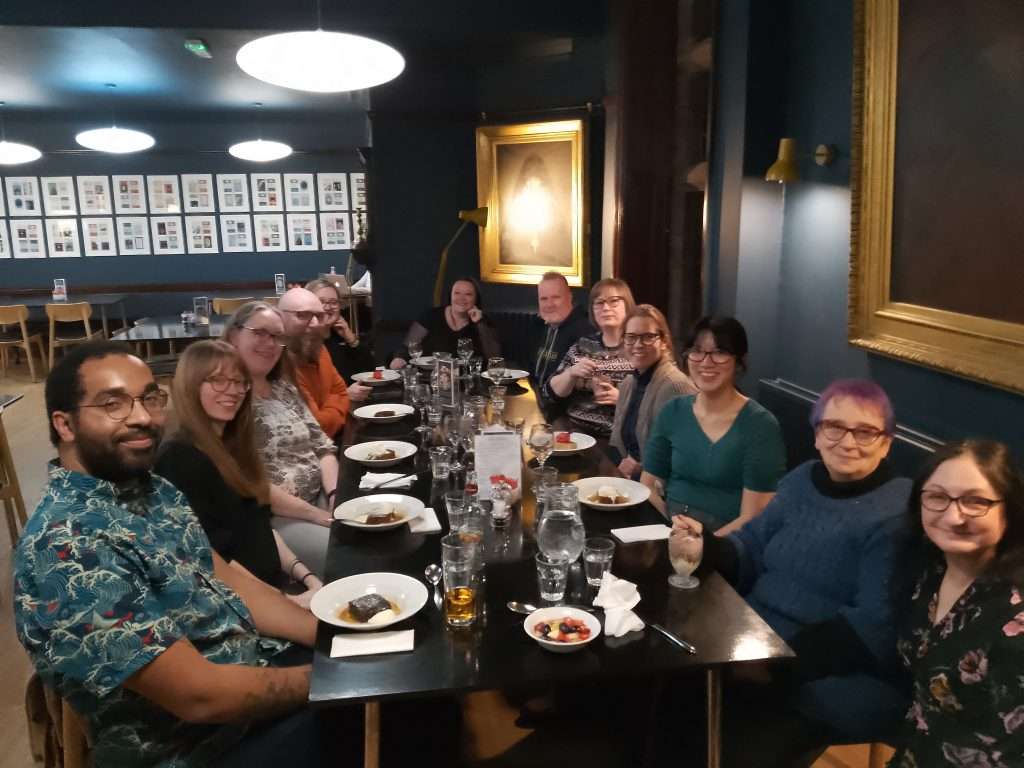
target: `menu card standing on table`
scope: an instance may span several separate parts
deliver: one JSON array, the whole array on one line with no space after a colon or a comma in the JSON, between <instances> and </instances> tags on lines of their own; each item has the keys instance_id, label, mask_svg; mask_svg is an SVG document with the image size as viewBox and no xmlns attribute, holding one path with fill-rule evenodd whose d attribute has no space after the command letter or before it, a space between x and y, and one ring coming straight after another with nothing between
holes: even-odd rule
<instances>
[{"instance_id":1,"label":"menu card standing on table","mask_svg":"<svg viewBox=\"0 0 1024 768\"><path fill-rule=\"evenodd\" d=\"M478 497L487 500L492 498L492 487L491 478L501 476L515 483L512 492L512 502L518 500L521 495L521 475L522 467L521 438L517 433L497 427L490 427L475 437L475 464L478 481Z\"/></svg>"}]
</instances>

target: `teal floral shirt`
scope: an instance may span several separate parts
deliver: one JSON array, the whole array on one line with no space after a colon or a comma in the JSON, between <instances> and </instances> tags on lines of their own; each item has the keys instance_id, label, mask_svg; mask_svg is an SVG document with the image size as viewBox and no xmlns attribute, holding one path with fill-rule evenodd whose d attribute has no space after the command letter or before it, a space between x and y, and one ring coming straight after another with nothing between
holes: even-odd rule
<instances>
[{"instance_id":1,"label":"teal floral shirt","mask_svg":"<svg viewBox=\"0 0 1024 768\"><path fill-rule=\"evenodd\" d=\"M195 766L216 764L216 757L244 737L247 725L201 725L185 723L146 699L122 687L126 680L184 637L213 663L265 666L289 644L258 636L246 605L226 585L215 578L210 543L182 494L163 478L153 475L146 481L121 486L53 465L43 496L18 543L14 566L14 607L17 633L41 677L87 719L94 742L94 764L103 768L125 766Z\"/></svg>"},{"instance_id":2,"label":"teal floral shirt","mask_svg":"<svg viewBox=\"0 0 1024 768\"><path fill-rule=\"evenodd\" d=\"M980 579L970 586L937 625L934 621L938 591L945 568L944 562L930 567L917 583L912 596L907 632L903 632L897 646L904 665L910 669L913 683L912 703L907 715L905 746L895 755L889 766L901 768L938 768L949 765L964 768L1012 768L1024 765L1024 599L1018 589L1002 581Z\"/></svg>"}]
</instances>

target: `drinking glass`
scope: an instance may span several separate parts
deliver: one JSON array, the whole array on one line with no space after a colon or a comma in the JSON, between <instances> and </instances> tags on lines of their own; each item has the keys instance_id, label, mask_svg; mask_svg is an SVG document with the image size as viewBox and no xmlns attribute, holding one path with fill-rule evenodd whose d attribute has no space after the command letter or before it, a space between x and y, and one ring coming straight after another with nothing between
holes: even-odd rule
<instances>
[{"instance_id":1,"label":"drinking glass","mask_svg":"<svg viewBox=\"0 0 1024 768\"><path fill-rule=\"evenodd\" d=\"M411 341L407 343L407 348L411 361L415 363L422 354L422 345L420 341Z\"/></svg>"},{"instance_id":2,"label":"drinking glass","mask_svg":"<svg viewBox=\"0 0 1024 768\"><path fill-rule=\"evenodd\" d=\"M419 409L421 424L414 430L421 433L426 433L431 431L430 427L426 425L426 416L425 407L429 402L431 398L431 391L429 385L421 384L414 384L410 390L410 398L412 405Z\"/></svg>"},{"instance_id":3,"label":"drinking glass","mask_svg":"<svg viewBox=\"0 0 1024 768\"><path fill-rule=\"evenodd\" d=\"M512 417L505 419L505 426L513 431L518 435L522 435L525 422L524 417Z\"/></svg>"},{"instance_id":4,"label":"drinking glass","mask_svg":"<svg viewBox=\"0 0 1024 768\"><path fill-rule=\"evenodd\" d=\"M474 350L473 347L473 340L470 338L459 338L457 342L457 356L463 360L469 360L473 355Z\"/></svg>"},{"instance_id":5,"label":"drinking glass","mask_svg":"<svg viewBox=\"0 0 1024 768\"><path fill-rule=\"evenodd\" d=\"M488 359L488 372L493 383L498 384L504 378L506 369L505 366L505 361L503 357L492 357Z\"/></svg>"},{"instance_id":6,"label":"drinking glass","mask_svg":"<svg viewBox=\"0 0 1024 768\"><path fill-rule=\"evenodd\" d=\"M487 404L487 398L477 395L467 399L464 404L464 412L468 415L472 417L472 424L474 430L478 429L485 425L485 419Z\"/></svg>"},{"instance_id":7,"label":"drinking glass","mask_svg":"<svg viewBox=\"0 0 1024 768\"><path fill-rule=\"evenodd\" d=\"M465 495L463 491L459 490L450 490L445 493L444 498L448 516L449 530L454 533L460 530L464 526L465 510Z\"/></svg>"},{"instance_id":8,"label":"drinking glass","mask_svg":"<svg viewBox=\"0 0 1024 768\"><path fill-rule=\"evenodd\" d=\"M444 587L444 613L448 625L454 627L463 627L472 625L476 619L479 576L477 564L480 541L456 533L447 535L441 539L442 556L442 568Z\"/></svg>"},{"instance_id":9,"label":"drinking glass","mask_svg":"<svg viewBox=\"0 0 1024 768\"><path fill-rule=\"evenodd\" d=\"M673 529L668 540L669 556L672 567L675 573L668 578L670 586L681 589L694 589L700 584L700 580L692 575L701 562L703 546L703 541L701 536L692 531Z\"/></svg>"},{"instance_id":10,"label":"drinking glass","mask_svg":"<svg viewBox=\"0 0 1024 768\"><path fill-rule=\"evenodd\" d=\"M492 495L491 518L493 526L497 528L504 527L508 522L511 516L512 506L512 490L510 485L500 481L492 485Z\"/></svg>"},{"instance_id":11,"label":"drinking glass","mask_svg":"<svg viewBox=\"0 0 1024 768\"><path fill-rule=\"evenodd\" d=\"M459 451L462 445L462 440L459 428L459 422L462 417L457 414L448 414L444 416L444 433L445 439L452 451L450 470L455 473L461 472L465 467L459 460Z\"/></svg>"},{"instance_id":12,"label":"drinking glass","mask_svg":"<svg viewBox=\"0 0 1024 768\"><path fill-rule=\"evenodd\" d=\"M565 592L570 562L566 558L559 556L550 556L540 551L535 557L537 571L538 587L540 598L545 601L556 602L563 600Z\"/></svg>"},{"instance_id":13,"label":"drinking glass","mask_svg":"<svg viewBox=\"0 0 1024 768\"><path fill-rule=\"evenodd\" d=\"M425 409L426 413L426 420L432 431L436 430L440 426L443 414L443 410L440 402L436 398L427 404Z\"/></svg>"},{"instance_id":14,"label":"drinking glass","mask_svg":"<svg viewBox=\"0 0 1024 768\"><path fill-rule=\"evenodd\" d=\"M592 537L585 540L583 555L585 577L590 586L600 586L604 573L610 570L614 555L615 543L612 539L601 537Z\"/></svg>"},{"instance_id":15,"label":"drinking glass","mask_svg":"<svg viewBox=\"0 0 1024 768\"><path fill-rule=\"evenodd\" d=\"M450 472L451 449L445 446L429 448L429 453L431 465L432 476L434 480L447 480L449 476Z\"/></svg>"},{"instance_id":16,"label":"drinking glass","mask_svg":"<svg viewBox=\"0 0 1024 768\"><path fill-rule=\"evenodd\" d=\"M531 426L528 442L537 459L539 467L543 467L546 461L551 455L553 448L554 434L551 425L544 423L538 423Z\"/></svg>"},{"instance_id":17,"label":"drinking glass","mask_svg":"<svg viewBox=\"0 0 1024 768\"><path fill-rule=\"evenodd\" d=\"M494 423L500 423L505 404L505 396L507 389L504 385L494 385L490 391L490 402Z\"/></svg>"},{"instance_id":18,"label":"drinking glass","mask_svg":"<svg viewBox=\"0 0 1024 768\"><path fill-rule=\"evenodd\" d=\"M556 485L559 481L558 469L553 466L540 466L532 470L533 484L533 490L535 498L535 518L538 522L543 513L545 506L547 493L550 486Z\"/></svg>"}]
</instances>

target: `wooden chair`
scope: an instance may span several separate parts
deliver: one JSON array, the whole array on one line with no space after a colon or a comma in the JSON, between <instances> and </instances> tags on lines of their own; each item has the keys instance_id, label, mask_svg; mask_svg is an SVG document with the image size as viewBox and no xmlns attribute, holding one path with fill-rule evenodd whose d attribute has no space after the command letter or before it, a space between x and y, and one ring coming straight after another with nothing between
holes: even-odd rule
<instances>
[{"instance_id":1,"label":"wooden chair","mask_svg":"<svg viewBox=\"0 0 1024 768\"><path fill-rule=\"evenodd\" d=\"M70 346L103 337L103 332L99 330L92 332L90 321L92 313L92 306L87 302L65 303L47 303L45 307L49 322L49 365L52 370L54 363L54 356L56 347ZM82 323L84 335L71 337L57 336L56 323Z\"/></svg>"},{"instance_id":2,"label":"wooden chair","mask_svg":"<svg viewBox=\"0 0 1024 768\"><path fill-rule=\"evenodd\" d=\"M0 502L3 506L10 536L12 548L19 538L20 530L27 523L27 514L15 468L13 457L3 424L2 413L0 413Z\"/></svg>"},{"instance_id":3,"label":"wooden chair","mask_svg":"<svg viewBox=\"0 0 1024 768\"><path fill-rule=\"evenodd\" d=\"M229 298L223 298L215 297L212 300L213 313L220 315L229 315L245 304L254 301L255 297Z\"/></svg>"},{"instance_id":4,"label":"wooden chair","mask_svg":"<svg viewBox=\"0 0 1024 768\"><path fill-rule=\"evenodd\" d=\"M92 764L89 732L85 721L51 688L43 684L37 674L32 674L26 689L26 713L28 722L30 746L34 759L45 768L87 768Z\"/></svg>"},{"instance_id":5,"label":"wooden chair","mask_svg":"<svg viewBox=\"0 0 1024 768\"><path fill-rule=\"evenodd\" d=\"M40 361L45 369L46 365L46 351L41 333L30 334L26 323L29 313L26 305L12 305L10 306L0 306L0 326L17 325L20 331L20 338L17 334L7 335L0 335L0 365L6 375L8 349L25 349L30 374L33 382L39 381L35 367L32 343L38 345Z\"/></svg>"}]
</instances>

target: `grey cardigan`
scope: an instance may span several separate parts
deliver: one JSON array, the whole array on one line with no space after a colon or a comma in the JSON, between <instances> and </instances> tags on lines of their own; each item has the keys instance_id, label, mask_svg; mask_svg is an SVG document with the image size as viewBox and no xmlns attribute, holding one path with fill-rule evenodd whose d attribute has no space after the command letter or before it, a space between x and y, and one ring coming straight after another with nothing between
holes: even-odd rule
<instances>
[{"instance_id":1,"label":"grey cardigan","mask_svg":"<svg viewBox=\"0 0 1024 768\"><path fill-rule=\"evenodd\" d=\"M664 406L671 400L677 397L697 393L697 389L687 375L677 368L674 362L664 357L658 364L641 401L637 418L636 431L639 446L644 446L655 418ZM622 437L622 426L636 380L634 376L629 376L619 384L619 396L616 406L609 444L624 456L627 454ZM640 461L643 456L637 456L633 459Z\"/></svg>"}]
</instances>

